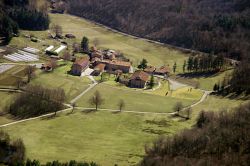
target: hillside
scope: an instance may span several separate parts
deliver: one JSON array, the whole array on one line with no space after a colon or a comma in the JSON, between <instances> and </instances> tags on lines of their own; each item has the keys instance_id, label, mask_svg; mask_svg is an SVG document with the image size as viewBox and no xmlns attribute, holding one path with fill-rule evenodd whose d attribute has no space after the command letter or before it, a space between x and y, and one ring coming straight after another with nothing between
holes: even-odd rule
<instances>
[{"instance_id":1,"label":"hillside","mask_svg":"<svg viewBox=\"0 0 250 166\"><path fill-rule=\"evenodd\" d=\"M154 1L150 0L108 0L97 0L87 1L71 0L69 3L69 7L68 12L75 15L87 18L114 28L124 32L138 36L160 41L177 46L194 49L210 53L221 54L231 58L240 59L249 52L250 34L250 1L246 0L232 0L228 1L222 0L161 0Z\"/></svg>"}]
</instances>

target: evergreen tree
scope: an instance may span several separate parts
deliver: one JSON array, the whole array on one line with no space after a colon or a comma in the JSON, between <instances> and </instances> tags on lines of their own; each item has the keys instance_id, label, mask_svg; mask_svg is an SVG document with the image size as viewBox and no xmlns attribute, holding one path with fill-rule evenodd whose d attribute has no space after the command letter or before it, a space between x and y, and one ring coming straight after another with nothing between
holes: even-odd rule
<instances>
[{"instance_id":1,"label":"evergreen tree","mask_svg":"<svg viewBox=\"0 0 250 166\"><path fill-rule=\"evenodd\" d=\"M186 67L186 60L184 60L183 69L183 73L185 73Z\"/></svg>"},{"instance_id":2,"label":"evergreen tree","mask_svg":"<svg viewBox=\"0 0 250 166\"><path fill-rule=\"evenodd\" d=\"M173 71L175 74L177 66L176 61L173 66Z\"/></svg>"},{"instance_id":3,"label":"evergreen tree","mask_svg":"<svg viewBox=\"0 0 250 166\"><path fill-rule=\"evenodd\" d=\"M143 58L139 65L138 66L139 69L143 69L147 68L147 65L148 61L147 60Z\"/></svg>"},{"instance_id":4,"label":"evergreen tree","mask_svg":"<svg viewBox=\"0 0 250 166\"><path fill-rule=\"evenodd\" d=\"M152 74L150 80L149 85L150 89L152 89L154 85L155 81L154 83L154 76Z\"/></svg>"},{"instance_id":5,"label":"evergreen tree","mask_svg":"<svg viewBox=\"0 0 250 166\"><path fill-rule=\"evenodd\" d=\"M193 70L193 57L189 57L188 61L188 65L187 68L189 72Z\"/></svg>"},{"instance_id":6,"label":"evergreen tree","mask_svg":"<svg viewBox=\"0 0 250 166\"><path fill-rule=\"evenodd\" d=\"M88 53L89 51L89 39L88 38L84 36L82 39L81 43L81 47L83 51L83 52Z\"/></svg>"},{"instance_id":7,"label":"evergreen tree","mask_svg":"<svg viewBox=\"0 0 250 166\"><path fill-rule=\"evenodd\" d=\"M195 57L193 63L193 67L196 72L198 71L199 67L198 63L199 63L198 57Z\"/></svg>"},{"instance_id":8,"label":"evergreen tree","mask_svg":"<svg viewBox=\"0 0 250 166\"><path fill-rule=\"evenodd\" d=\"M214 84L213 91L217 92L218 90L218 85L216 84Z\"/></svg>"}]
</instances>

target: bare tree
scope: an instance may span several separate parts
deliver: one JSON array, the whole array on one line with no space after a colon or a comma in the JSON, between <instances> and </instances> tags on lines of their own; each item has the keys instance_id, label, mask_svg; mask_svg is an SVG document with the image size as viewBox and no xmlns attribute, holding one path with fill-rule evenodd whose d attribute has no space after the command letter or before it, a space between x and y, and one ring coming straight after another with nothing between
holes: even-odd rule
<instances>
[{"instance_id":1,"label":"bare tree","mask_svg":"<svg viewBox=\"0 0 250 166\"><path fill-rule=\"evenodd\" d=\"M62 35L62 27L60 25L54 24L51 26L51 30L56 36L57 37L63 36Z\"/></svg>"},{"instance_id":2,"label":"bare tree","mask_svg":"<svg viewBox=\"0 0 250 166\"><path fill-rule=\"evenodd\" d=\"M51 59L50 61L52 69L53 71L57 66L57 61L55 59Z\"/></svg>"},{"instance_id":3,"label":"bare tree","mask_svg":"<svg viewBox=\"0 0 250 166\"><path fill-rule=\"evenodd\" d=\"M177 102L175 106L174 107L174 111L177 112L178 116L179 114L179 112L183 109L183 105L182 102Z\"/></svg>"},{"instance_id":4,"label":"bare tree","mask_svg":"<svg viewBox=\"0 0 250 166\"><path fill-rule=\"evenodd\" d=\"M65 51L63 55L63 59L66 61L70 61L71 60L71 56L69 52L67 51Z\"/></svg>"},{"instance_id":5,"label":"bare tree","mask_svg":"<svg viewBox=\"0 0 250 166\"><path fill-rule=\"evenodd\" d=\"M73 48L73 52L76 53L78 53L80 50L80 45L77 43L73 43L72 48Z\"/></svg>"},{"instance_id":6,"label":"bare tree","mask_svg":"<svg viewBox=\"0 0 250 166\"><path fill-rule=\"evenodd\" d=\"M121 112L124 107L125 107L125 103L124 100L121 99L118 104L120 112Z\"/></svg>"},{"instance_id":7,"label":"bare tree","mask_svg":"<svg viewBox=\"0 0 250 166\"><path fill-rule=\"evenodd\" d=\"M34 75L35 67L33 66L28 65L25 69L25 73L27 76L27 82L29 83L33 76Z\"/></svg>"},{"instance_id":8,"label":"bare tree","mask_svg":"<svg viewBox=\"0 0 250 166\"><path fill-rule=\"evenodd\" d=\"M192 112L192 108L190 107L189 107L185 110L187 115L186 119L190 119L191 117Z\"/></svg>"},{"instance_id":9,"label":"bare tree","mask_svg":"<svg viewBox=\"0 0 250 166\"><path fill-rule=\"evenodd\" d=\"M18 77L16 82L17 84L17 89L21 89L19 88L21 87L23 82L21 78L19 77Z\"/></svg>"},{"instance_id":10,"label":"bare tree","mask_svg":"<svg viewBox=\"0 0 250 166\"><path fill-rule=\"evenodd\" d=\"M93 41L94 46L97 47L99 46L100 42L98 38L95 38Z\"/></svg>"},{"instance_id":11,"label":"bare tree","mask_svg":"<svg viewBox=\"0 0 250 166\"><path fill-rule=\"evenodd\" d=\"M99 91L96 91L93 96L89 99L89 102L90 104L95 106L96 112L98 108L98 107L103 104L104 100L103 98L102 100L101 93L100 95Z\"/></svg>"},{"instance_id":12,"label":"bare tree","mask_svg":"<svg viewBox=\"0 0 250 166\"><path fill-rule=\"evenodd\" d=\"M76 106L76 103L74 102L71 104L72 108L72 112L70 113L73 113Z\"/></svg>"}]
</instances>

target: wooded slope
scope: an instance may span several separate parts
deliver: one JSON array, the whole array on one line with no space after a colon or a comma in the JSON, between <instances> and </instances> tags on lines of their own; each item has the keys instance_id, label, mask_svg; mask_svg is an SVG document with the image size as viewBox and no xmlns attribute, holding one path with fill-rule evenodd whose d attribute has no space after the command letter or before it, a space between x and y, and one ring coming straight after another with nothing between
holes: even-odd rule
<instances>
[{"instance_id":1,"label":"wooded slope","mask_svg":"<svg viewBox=\"0 0 250 166\"><path fill-rule=\"evenodd\" d=\"M69 13L88 18L120 30L137 36L144 37L179 46L217 54L221 54L238 59L239 59L247 55L250 49L250 0L244 0L168 0L99 0L69 0Z\"/></svg>"}]
</instances>

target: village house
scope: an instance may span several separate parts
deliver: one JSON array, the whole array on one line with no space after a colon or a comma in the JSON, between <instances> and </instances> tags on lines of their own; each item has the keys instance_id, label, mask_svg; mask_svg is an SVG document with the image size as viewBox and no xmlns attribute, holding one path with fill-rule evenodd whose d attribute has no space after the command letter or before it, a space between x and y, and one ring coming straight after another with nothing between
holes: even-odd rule
<instances>
[{"instance_id":1,"label":"village house","mask_svg":"<svg viewBox=\"0 0 250 166\"><path fill-rule=\"evenodd\" d=\"M146 73L146 72L139 70L137 71L131 76L130 81L130 87L133 88L145 88L146 85L149 79L149 74Z\"/></svg>"},{"instance_id":2,"label":"village house","mask_svg":"<svg viewBox=\"0 0 250 166\"><path fill-rule=\"evenodd\" d=\"M154 74L159 75L165 76L165 77L169 75L170 71L169 67L163 66L159 68L157 68L154 72Z\"/></svg>"},{"instance_id":3,"label":"village house","mask_svg":"<svg viewBox=\"0 0 250 166\"><path fill-rule=\"evenodd\" d=\"M154 66L146 66L148 67L144 69L145 72L151 75L154 74L154 73L156 69Z\"/></svg>"},{"instance_id":4,"label":"village house","mask_svg":"<svg viewBox=\"0 0 250 166\"><path fill-rule=\"evenodd\" d=\"M73 64L71 68L71 74L80 76L82 73L84 71L88 68L90 63L89 58L90 57L82 57L84 58L76 59L76 60Z\"/></svg>"},{"instance_id":5,"label":"village house","mask_svg":"<svg viewBox=\"0 0 250 166\"><path fill-rule=\"evenodd\" d=\"M117 70L119 70L123 72L124 73L130 73L131 69L132 71L132 66L130 62L123 61L117 60L113 60L106 59L102 60L98 60L94 63L96 63L96 65L101 64L105 64L105 69L107 72L115 74Z\"/></svg>"},{"instance_id":6,"label":"village house","mask_svg":"<svg viewBox=\"0 0 250 166\"><path fill-rule=\"evenodd\" d=\"M105 67L106 65L101 63L97 65L94 67L94 70L91 74L95 76L97 76L101 74L103 71L104 73Z\"/></svg>"}]
</instances>

